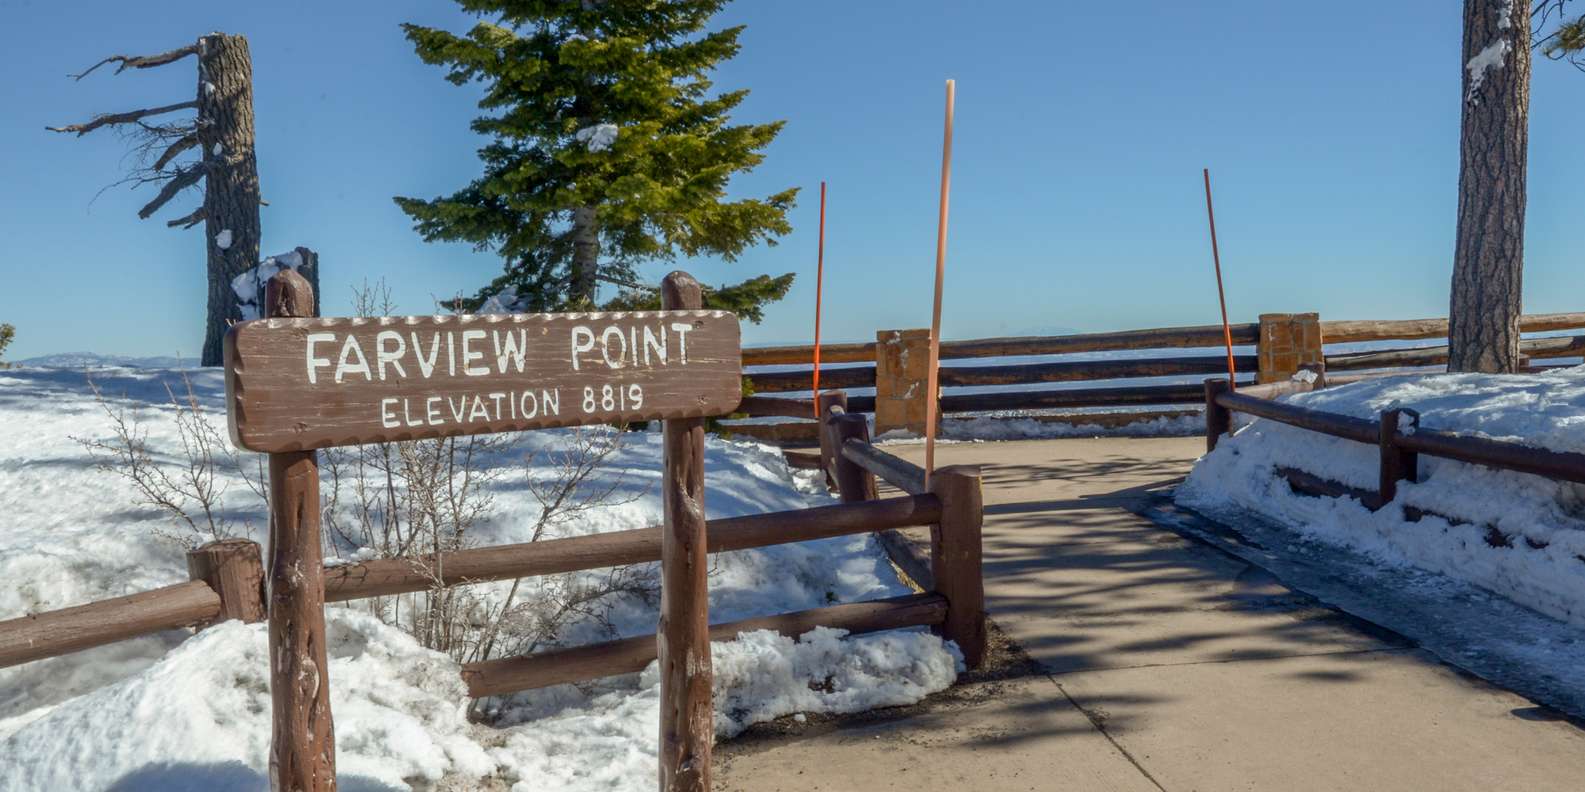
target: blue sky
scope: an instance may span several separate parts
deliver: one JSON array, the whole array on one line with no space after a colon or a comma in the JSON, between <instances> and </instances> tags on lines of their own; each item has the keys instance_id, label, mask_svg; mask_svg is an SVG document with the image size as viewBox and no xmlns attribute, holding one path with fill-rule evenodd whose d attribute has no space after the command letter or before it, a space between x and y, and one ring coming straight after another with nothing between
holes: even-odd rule
<instances>
[{"instance_id":1,"label":"blue sky","mask_svg":"<svg viewBox=\"0 0 1585 792\"><path fill-rule=\"evenodd\" d=\"M804 276L789 297L744 331L747 343L807 340L811 336L818 181L829 181L826 339L871 339L876 329L929 325L943 79L958 80L958 116L944 336L960 337L1208 323L1218 319L1199 169L1211 167L1231 314L1236 322L1263 312L1315 310L1332 319L1445 315L1455 219L1460 58L1459 7L1449 2L1135 3L738 0L717 21L748 24L742 54L718 72L718 86L753 88L737 119L789 121L761 168L733 184L739 195L803 186L793 234L730 265L708 260L680 262L707 282L792 271ZM9 358L75 350L130 354L195 354L201 342L205 291L202 239L134 216L149 192L97 191L119 175L126 145L111 132L73 140L42 127L192 97L191 64L70 81L66 76L109 54L163 52L212 29L248 35L253 51L265 253L305 244L321 252L327 313L345 313L352 284L384 277L404 312L430 313L433 298L475 288L498 270L498 260L462 246L423 244L390 196L448 193L476 175L473 90L454 87L415 57L397 26L405 20L464 31L473 21L448 2L70 2L0 0L0 319L19 328ZM1585 75L1563 64L1537 61L1533 78L1525 310L1585 310L1580 229L1585 229Z\"/></svg>"}]
</instances>

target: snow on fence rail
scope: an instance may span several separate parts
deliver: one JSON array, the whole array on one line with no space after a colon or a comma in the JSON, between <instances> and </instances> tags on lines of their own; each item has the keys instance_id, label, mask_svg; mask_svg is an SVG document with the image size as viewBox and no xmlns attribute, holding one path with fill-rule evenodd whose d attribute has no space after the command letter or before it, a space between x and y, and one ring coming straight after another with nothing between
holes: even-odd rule
<instances>
[{"instance_id":1,"label":"snow on fence rail","mask_svg":"<svg viewBox=\"0 0 1585 792\"><path fill-rule=\"evenodd\" d=\"M308 389L285 372L304 370L296 345L307 341L308 372L314 371L314 333L346 321L293 319L313 313L311 291L300 275L285 269L268 284L266 322L248 323L249 339L228 338L228 392L234 439L270 445L271 544L268 570L258 543L226 539L189 552L190 581L145 592L0 622L0 668L177 628L200 627L229 619L270 622L274 732L271 750L272 775L284 789L333 790L335 752L326 673L323 604L474 583L656 561L661 562L662 606L657 635L465 664L461 673L471 696L479 697L642 670L657 657L662 661L661 789L708 790L713 725L709 642L764 628L796 636L822 626L858 633L925 625L958 644L968 668L979 667L985 644L981 551L982 498L979 470L950 467L937 472L928 491L912 485L903 497L876 498L874 482L844 457L830 467L844 497L836 505L707 521L703 514L703 422L699 412L727 392L736 398L736 374L713 386L707 382L715 371L674 371L640 381L653 394L675 398L678 386L712 391L680 402L706 406L665 414L665 526L325 567L319 554L316 447L352 442L342 436L389 440L362 415L307 411L291 419L284 410L254 409L285 393L304 395ZM862 533L879 533L889 552L924 555L894 532L907 526L934 526L926 570L911 574L924 590L917 594L708 625L705 554ZM672 273L662 287L669 319L693 318L695 354L720 346L700 313L698 284L684 273ZM458 426L404 422L386 434L423 437L458 433ZM372 389L339 397L338 410L372 398L384 423L388 394ZM488 417L469 433L509 430L529 416ZM374 336L380 367L397 358L396 346ZM586 407L583 423L610 421L613 407ZM855 439L876 458L890 457L869 447L863 419L858 419ZM361 333L393 323L385 319L349 325ZM393 322L412 329L432 320L412 318ZM436 392L467 382L437 378ZM731 364L737 365L736 326L731 329ZM579 326L572 331L574 362L579 354ZM286 401L316 405L315 394ZM830 415L846 418L844 398ZM463 369L469 365L465 335ZM891 457L900 471L909 464Z\"/></svg>"},{"instance_id":2,"label":"snow on fence rail","mask_svg":"<svg viewBox=\"0 0 1585 792\"><path fill-rule=\"evenodd\" d=\"M1183 349L1200 351L1192 354L1044 362L1015 362L992 365L942 365L939 370L942 414L1118 408L1123 412L1039 416L1039 420L1112 426L1195 414L1182 408L1204 399L1201 386L1184 378L1226 372L1221 326L1193 326L1040 337L995 338L941 342L941 360ZM1281 382L1303 365L1324 365L1328 371L1368 372L1357 376L1376 376L1396 370L1446 364L1446 345L1363 351L1336 345L1446 338L1447 319L1321 321L1316 314L1265 314L1259 322L1231 325L1232 343L1255 350L1233 356L1237 372L1255 375L1249 382ZM923 359L928 331L881 331L876 343L821 345L821 363L852 364L821 368L822 387L876 390L876 396L854 395L847 401L852 412L876 413L876 433L902 428L922 434L923 411L899 403L924 400L924 365L909 366L908 355ZM747 396L738 413L755 419L780 418L795 420L728 425L733 432L787 445L812 444L820 438L812 399L764 394L808 393L812 386L812 345L743 349ZM1524 338L1520 351L1534 361L1585 355L1585 336ZM1534 333L1585 328L1585 312L1522 316L1520 331ZM1045 384L1102 382L1094 387L1037 388Z\"/></svg>"},{"instance_id":3,"label":"snow on fence rail","mask_svg":"<svg viewBox=\"0 0 1585 792\"><path fill-rule=\"evenodd\" d=\"M1230 432L1232 412L1240 412L1314 432L1379 447L1379 474L1377 490L1369 491L1328 480L1293 467L1277 469L1296 492L1325 497L1354 497L1373 512L1396 499L1398 482L1418 480L1418 455L1423 454L1486 467L1536 475L1555 480L1585 483L1585 453L1556 451L1513 442L1420 427L1418 412L1405 408L1382 411L1376 421L1277 401L1280 396L1326 387L1324 376L1307 381L1293 381L1230 390L1226 378L1208 379L1204 384L1207 450L1214 450L1220 438ZM1405 507L1405 514L1413 521L1430 514L1454 524L1469 521L1415 507ZM1512 542L1493 527L1488 529L1488 542L1499 544Z\"/></svg>"}]
</instances>

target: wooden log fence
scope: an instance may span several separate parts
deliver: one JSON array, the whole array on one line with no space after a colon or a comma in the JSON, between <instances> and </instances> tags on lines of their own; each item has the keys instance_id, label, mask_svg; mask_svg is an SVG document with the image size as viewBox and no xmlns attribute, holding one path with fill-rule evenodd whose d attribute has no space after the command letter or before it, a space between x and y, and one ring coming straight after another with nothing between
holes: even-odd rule
<instances>
[{"instance_id":1,"label":"wooden log fence","mask_svg":"<svg viewBox=\"0 0 1585 792\"><path fill-rule=\"evenodd\" d=\"M1322 333L1327 343L1340 343L1387 340L1416 340L1448 337L1448 320L1444 318L1401 320L1334 320L1321 322ZM1528 314L1520 318L1520 332L1543 332L1574 329L1585 327L1585 313Z\"/></svg>"},{"instance_id":2,"label":"wooden log fence","mask_svg":"<svg viewBox=\"0 0 1585 792\"><path fill-rule=\"evenodd\" d=\"M863 416L846 414L840 392L824 399L834 452L826 467L843 495L841 504L705 522L702 510L702 439L696 419L684 419L667 432L667 522L658 527L329 567L318 564L301 578L314 581L313 602L333 602L658 560L663 569L662 612L657 634L464 665L462 675L471 695L484 696L641 670L652 660L662 662L661 789L709 790L713 711L709 688L709 642L764 628L795 636L822 625L860 633L914 626L928 626L959 646L970 669L980 666L985 652L985 620L981 574L981 484L977 468L944 468L927 491L908 483L919 476L917 468L872 448ZM909 526L930 526L930 552L906 574L928 586L918 594L772 615L712 626L705 617L705 554L862 533L890 534ZM202 626L231 617L253 622L284 613L300 619L300 606L274 589L266 597L262 553L256 543L231 540L200 547L189 555L189 582L119 598L0 622L0 666L14 665L170 629ZM275 699L289 704L277 722L272 761L286 760L304 789L334 789L334 777L319 774L333 767L333 733L303 735L322 713L295 707L327 690L323 663L302 667L322 678L277 684ZM272 563L278 564L291 540L318 514L306 498L311 486L295 479L304 452L292 452L285 476L272 481L278 503L294 510L274 520ZM847 459L850 454L874 461L911 491L906 496L881 498L868 471ZM272 655L298 645L302 624L272 625ZM304 755L305 746L329 753ZM314 645L302 657L314 660Z\"/></svg>"},{"instance_id":3,"label":"wooden log fence","mask_svg":"<svg viewBox=\"0 0 1585 792\"><path fill-rule=\"evenodd\" d=\"M1224 377L1204 382L1207 420L1207 447L1212 451L1231 428L1230 413L1241 412L1321 434L1376 446L1379 450L1378 490L1371 492L1329 481L1295 468L1278 470L1296 490L1329 497L1353 496L1373 511L1396 499L1399 481L1417 481L1421 454L1492 468L1519 472L1562 481L1585 483L1585 453L1549 450L1512 441L1460 434L1421 426L1418 412L1403 408L1383 411L1376 420L1335 413L1269 399L1304 389L1303 383L1262 395L1229 390Z\"/></svg>"},{"instance_id":4,"label":"wooden log fence","mask_svg":"<svg viewBox=\"0 0 1585 792\"><path fill-rule=\"evenodd\" d=\"M0 668L83 650L168 630L200 625L214 620L223 610L221 596L203 580L182 583L83 605L7 620L0 623Z\"/></svg>"},{"instance_id":5,"label":"wooden log fence","mask_svg":"<svg viewBox=\"0 0 1585 792\"><path fill-rule=\"evenodd\" d=\"M827 469L844 504L877 502L877 478L915 497L935 497L942 511L931 525L928 554L899 530L877 531L877 539L901 571L918 586L943 596L948 606L943 619L934 627L941 636L958 644L970 669L982 664L986 643L982 566L982 535L983 513L981 472L976 467L948 466L937 470L926 488L924 469L871 445L865 419L841 411L842 395L833 395L821 423L828 447L840 450L831 456Z\"/></svg>"},{"instance_id":6,"label":"wooden log fence","mask_svg":"<svg viewBox=\"0 0 1585 792\"><path fill-rule=\"evenodd\" d=\"M781 372L762 372L745 375L754 393L793 392L807 393L813 388L812 370ZM821 387L842 388L859 388L874 387L876 383L876 366L821 367ZM812 418L814 413L810 412L801 416Z\"/></svg>"},{"instance_id":7,"label":"wooden log fence","mask_svg":"<svg viewBox=\"0 0 1585 792\"><path fill-rule=\"evenodd\" d=\"M471 697L485 697L643 670L657 655L656 641L648 635L523 656L465 664L462 673ZM714 625L709 630L711 641L728 641L747 631L770 630L795 637L823 625L857 634L916 626L935 626L944 622L948 608L946 598L940 594L926 593L901 597L833 606Z\"/></svg>"},{"instance_id":8,"label":"wooden log fence","mask_svg":"<svg viewBox=\"0 0 1585 792\"><path fill-rule=\"evenodd\" d=\"M661 527L652 527L461 550L426 556L375 560L326 568L324 575L326 601L337 602L423 591L435 588L531 577L659 561L661 557ZM865 533L907 526L926 525L940 517L940 502L934 495L921 495L710 520L706 523L707 553L717 553Z\"/></svg>"},{"instance_id":9,"label":"wooden log fence","mask_svg":"<svg viewBox=\"0 0 1585 792\"><path fill-rule=\"evenodd\" d=\"M1126 379L1224 373L1227 365L1225 356L1198 355L1172 358L1147 358L985 366L943 366L940 370L940 381L943 386L978 386L1065 382L1110 379ZM1254 371L1257 358L1252 355L1234 356L1239 371Z\"/></svg>"},{"instance_id":10,"label":"wooden log fence","mask_svg":"<svg viewBox=\"0 0 1585 792\"><path fill-rule=\"evenodd\" d=\"M1361 370L1389 368L1420 367L1446 365L1448 358L1448 346L1437 346L1339 354L1326 357L1326 365L1329 370ZM1578 357L1585 353L1585 336L1555 337L1522 339L1520 343L1520 354L1533 359L1551 359L1569 357Z\"/></svg>"},{"instance_id":11,"label":"wooden log fence","mask_svg":"<svg viewBox=\"0 0 1585 792\"><path fill-rule=\"evenodd\" d=\"M1152 420L1156 415L1142 409L1203 403L1202 386L1163 379L1222 373L1226 365L1221 327L1209 325L1044 337L1013 337L941 342L941 360L1059 355L1137 350L1202 349L1199 353L1115 359L939 366L939 414L1016 412L1025 417L1078 424L1092 421L1110 426ZM1313 315L1273 315L1262 318L1276 322L1309 318L1320 331L1299 337L1287 332L1264 337L1259 322L1231 326L1233 344L1256 347L1256 354L1236 354L1233 361L1240 375L1259 373L1264 384L1276 383L1291 374L1280 367L1323 361L1334 385L1447 362L1445 345L1364 351L1335 351L1336 343L1446 338L1447 319L1315 321ZM744 399L738 413L752 419L791 419L728 424L731 432L788 447L818 443L823 431L813 417L816 407L806 395L813 382L809 369L746 372L750 387L757 395ZM822 384L837 389L873 387L889 400L926 398L924 378L877 379L889 342L924 331L883 331L878 343L822 345L822 361L875 364L822 369ZM1521 351L1530 361L1585 356L1585 335L1522 339ZM743 350L744 367L807 366L812 360L812 346L784 346ZM1585 312L1525 315L1519 325L1526 334L1585 328ZM875 413L877 396L849 396L848 412ZM1097 387L1007 389L1022 385L1100 382ZM1333 352L1277 348L1286 343L1334 345ZM915 426L891 425L877 418L876 432ZM1108 380L1146 380L1139 384L1106 386ZM1524 371L1543 372L1549 367L1531 364ZM1268 357L1260 352L1268 343L1275 346ZM1061 410L1082 411L1068 415L1049 414ZM1092 412L1098 408L1117 408L1108 412Z\"/></svg>"}]
</instances>

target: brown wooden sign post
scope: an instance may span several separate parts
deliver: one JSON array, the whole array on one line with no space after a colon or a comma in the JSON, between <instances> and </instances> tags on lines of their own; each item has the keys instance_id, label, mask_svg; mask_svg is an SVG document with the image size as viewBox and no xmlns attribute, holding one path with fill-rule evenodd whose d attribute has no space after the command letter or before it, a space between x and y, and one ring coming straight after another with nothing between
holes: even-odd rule
<instances>
[{"instance_id":1,"label":"brown wooden sign post","mask_svg":"<svg viewBox=\"0 0 1585 792\"><path fill-rule=\"evenodd\" d=\"M270 507L267 588L273 722L270 770L274 790L326 792L336 789L334 732L331 714L323 605L321 521L317 451L309 448L268 454ZM268 282L265 292L267 323L312 316L315 297L305 278L286 268ZM229 388L233 363L231 343L242 324L227 335L228 406L234 405ZM235 427L236 409L228 409Z\"/></svg>"},{"instance_id":2,"label":"brown wooden sign post","mask_svg":"<svg viewBox=\"0 0 1585 792\"><path fill-rule=\"evenodd\" d=\"M662 544L662 610L657 649L663 672L660 779L663 790L708 790L713 726L706 575L702 418L732 413L742 398L739 320L731 313L703 310L699 284L688 274L674 271L662 283L664 311L469 316L314 318L312 288L289 268L267 284L265 319L234 325L225 339L225 371L230 432L237 446L269 454L271 508L268 589L274 729L271 756L272 788L313 792L335 789L334 739L325 646L317 449L342 445L659 419L665 421L664 530Z\"/></svg>"},{"instance_id":3,"label":"brown wooden sign post","mask_svg":"<svg viewBox=\"0 0 1585 792\"><path fill-rule=\"evenodd\" d=\"M712 672L709 631L703 461L704 431L701 418L665 420L664 431L665 474L663 480L664 518L661 553L662 585L658 653L661 675L661 709L659 767L661 792L693 792L709 790L713 733ZM701 285L686 273L674 272L662 282L662 307L673 309L698 309L702 303Z\"/></svg>"}]
</instances>

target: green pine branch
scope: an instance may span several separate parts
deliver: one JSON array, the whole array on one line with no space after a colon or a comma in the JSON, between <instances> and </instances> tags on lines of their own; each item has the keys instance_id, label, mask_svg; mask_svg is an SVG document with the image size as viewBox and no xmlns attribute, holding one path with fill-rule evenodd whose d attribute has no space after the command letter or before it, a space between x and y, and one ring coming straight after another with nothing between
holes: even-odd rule
<instances>
[{"instance_id":1,"label":"green pine branch","mask_svg":"<svg viewBox=\"0 0 1585 792\"><path fill-rule=\"evenodd\" d=\"M403 27L420 60L444 68L446 78L457 85L480 84L485 90L471 128L488 140L478 152L482 173L463 188L446 196L394 198L423 240L466 243L502 257L504 274L458 305L471 308L506 287L545 310L596 304L596 294L576 292L588 279L576 275L618 266L627 277L646 262L670 262L679 257L714 256L730 261L791 231L786 215L796 202L796 188L757 198L727 198L730 179L759 165L784 123L734 124L729 116L749 94L744 90L716 92L708 76L715 67L739 53L742 26L707 32L706 25L727 0L606 0L596 3L543 0L458 0L461 7L484 18L464 35L410 24ZM759 319L765 304L787 293L781 278L765 277L722 289L745 317ZM591 209L598 256L576 257L574 210Z\"/></svg>"}]
</instances>

